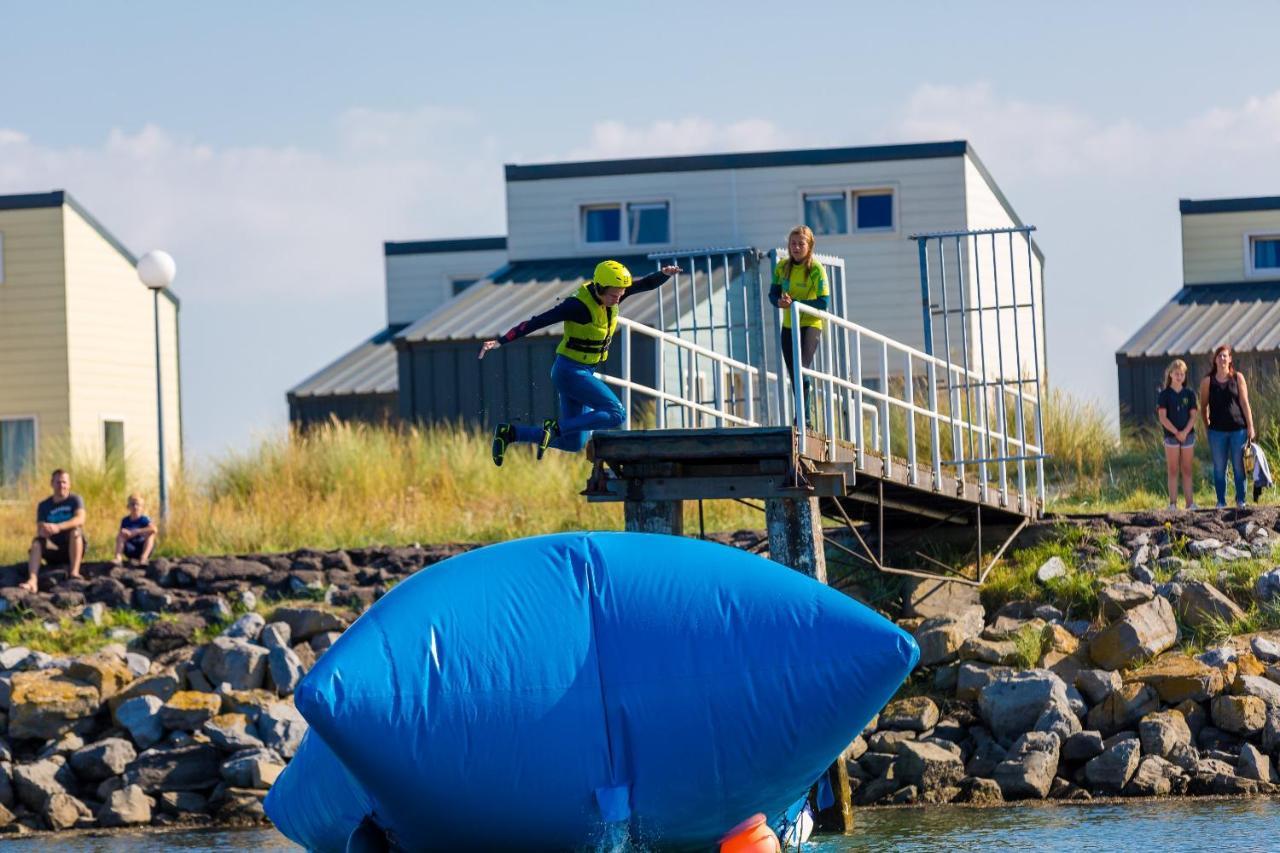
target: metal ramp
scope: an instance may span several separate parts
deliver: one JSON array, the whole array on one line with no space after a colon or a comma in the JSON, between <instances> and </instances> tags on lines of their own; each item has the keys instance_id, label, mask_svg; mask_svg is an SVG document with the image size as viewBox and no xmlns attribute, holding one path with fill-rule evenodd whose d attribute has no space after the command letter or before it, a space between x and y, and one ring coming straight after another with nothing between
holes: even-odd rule
<instances>
[{"instance_id":1,"label":"metal ramp","mask_svg":"<svg viewBox=\"0 0 1280 853\"><path fill-rule=\"evenodd\" d=\"M925 309L924 349L908 346L846 319L851 308L841 258L819 256L834 290L833 313L791 303L792 327L806 314L822 317L825 327L814 365L801 371L805 382L792 385L782 374L777 312L763 298L778 251L765 255L752 249L706 250L652 256L659 265L672 262L722 276L720 287L696 294L691 275L673 281L677 317L663 319L663 330L621 320L622 377L601 377L620 389L631 418L627 429L595 433L592 446L596 468L584 494L592 501L656 502L715 499L818 500L823 513L846 523L860 547L854 555L883 571L936 577L938 573L894 568L884 563L885 531L924 530L937 525L974 528L979 569L975 577L955 579L978 584L985 577L983 527L1005 532L991 564L1016 533L1043 510L1044 490L1041 385L1043 362L1034 275L1019 276L1014 249L1020 239L1030 257L1029 228L919 235L922 298ZM632 382L628 361L636 334L652 339L656 356L655 387ZM1008 243L1007 264L995 250L997 239ZM863 534L868 523L875 530L873 549ZM946 343L941 353L932 352L937 337ZM797 335L793 363L801 362ZM937 572L955 572L935 560Z\"/></svg>"}]
</instances>

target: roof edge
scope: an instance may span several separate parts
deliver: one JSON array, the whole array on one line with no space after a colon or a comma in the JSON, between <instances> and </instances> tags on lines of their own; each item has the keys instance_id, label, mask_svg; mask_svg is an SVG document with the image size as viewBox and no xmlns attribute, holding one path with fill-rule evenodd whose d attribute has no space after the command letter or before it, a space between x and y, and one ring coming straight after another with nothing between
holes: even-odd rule
<instances>
[{"instance_id":1,"label":"roof edge","mask_svg":"<svg viewBox=\"0 0 1280 853\"><path fill-rule=\"evenodd\" d=\"M1280 196L1260 196L1195 200L1191 199L1179 199L1179 212L1184 215L1280 210Z\"/></svg>"},{"instance_id":2,"label":"roof edge","mask_svg":"<svg viewBox=\"0 0 1280 853\"><path fill-rule=\"evenodd\" d=\"M939 158L963 156L971 148L965 139L937 142L815 149L728 153L534 164L527 165L505 164L506 182L664 172L678 172L775 167Z\"/></svg>"},{"instance_id":3,"label":"roof edge","mask_svg":"<svg viewBox=\"0 0 1280 853\"><path fill-rule=\"evenodd\" d=\"M391 256L456 252L504 250L507 248L507 236L490 236L486 237L477 237L408 241L384 241L384 256Z\"/></svg>"}]
</instances>

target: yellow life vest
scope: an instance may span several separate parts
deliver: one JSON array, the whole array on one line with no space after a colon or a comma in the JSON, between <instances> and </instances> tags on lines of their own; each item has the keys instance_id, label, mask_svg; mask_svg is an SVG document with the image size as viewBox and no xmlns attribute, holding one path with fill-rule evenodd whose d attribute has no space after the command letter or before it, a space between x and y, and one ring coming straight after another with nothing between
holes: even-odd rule
<instances>
[{"instance_id":1,"label":"yellow life vest","mask_svg":"<svg viewBox=\"0 0 1280 853\"><path fill-rule=\"evenodd\" d=\"M794 264L788 259L777 265L774 271L773 283L779 285L784 293L788 293L794 300L803 301L815 299L829 295L825 271L821 263L814 261L807 275L804 264ZM815 327L821 329L824 324L821 318L801 313L800 322L802 327ZM791 328L791 313L788 309L783 311L783 328ZM784 277L784 271L790 266L789 283Z\"/></svg>"},{"instance_id":2,"label":"yellow life vest","mask_svg":"<svg viewBox=\"0 0 1280 853\"><path fill-rule=\"evenodd\" d=\"M585 283L569 298L575 298L588 308L591 318L590 323L564 322L564 333L556 353L586 365L597 365L607 360L609 347L617 325L618 313L616 307L607 307L599 303Z\"/></svg>"}]
</instances>

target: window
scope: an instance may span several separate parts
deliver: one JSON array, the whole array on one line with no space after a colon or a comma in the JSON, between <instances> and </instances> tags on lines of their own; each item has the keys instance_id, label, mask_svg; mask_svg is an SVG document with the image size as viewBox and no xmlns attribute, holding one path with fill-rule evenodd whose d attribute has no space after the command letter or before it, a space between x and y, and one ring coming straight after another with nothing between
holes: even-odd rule
<instances>
[{"instance_id":1,"label":"window","mask_svg":"<svg viewBox=\"0 0 1280 853\"><path fill-rule=\"evenodd\" d=\"M621 243L621 205L599 205L597 206L583 206L582 213L583 242L588 243Z\"/></svg>"},{"instance_id":2,"label":"window","mask_svg":"<svg viewBox=\"0 0 1280 853\"><path fill-rule=\"evenodd\" d=\"M830 235L895 230L893 190L878 189L803 193L803 213L805 223L818 235Z\"/></svg>"},{"instance_id":3,"label":"window","mask_svg":"<svg viewBox=\"0 0 1280 853\"><path fill-rule=\"evenodd\" d=\"M1253 266L1256 271L1271 270L1280 271L1280 236L1264 238L1257 237L1253 238Z\"/></svg>"},{"instance_id":4,"label":"window","mask_svg":"<svg viewBox=\"0 0 1280 853\"><path fill-rule=\"evenodd\" d=\"M31 418L0 420L0 486L13 485L26 474L30 466L34 463L35 451L35 420Z\"/></svg>"},{"instance_id":5,"label":"window","mask_svg":"<svg viewBox=\"0 0 1280 853\"><path fill-rule=\"evenodd\" d=\"M650 203L632 203L627 205L628 219L628 242L633 245L652 244L664 244L670 242L669 213L669 204L665 202L654 202Z\"/></svg>"},{"instance_id":6,"label":"window","mask_svg":"<svg viewBox=\"0 0 1280 853\"><path fill-rule=\"evenodd\" d=\"M125 450L124 443L124 423L120 421L112 421L108 420L103 422L104 454L104 462L109 471L123 471Z\"/></svg>"},{"instance_id":7,"label":"window","mask_svg":"<svg viewBox=\"0 0 1280 853\"><path fill-rule=\"evenodd\" d=\"M848 233L848 219L846 193L832 193L804 194L804 217L806 225L817 235L841 234Z\"/></svg>"},{"instance_id":8,"label":"window","mask_svg":"<svg viewBox=\"0 0 1280 853\"><path fill-rule=\"evenodd\" d=\"M477 277L456 277L451 279L452 294L456 296L460 294L479 280Z\"/></svg>"},{"instance_id":9,"label":"window","mask_svg":"<svg viewBox=\"0 0 1280 853\"><path fill-rule=\"evenodd\" d=\"M854 193L855 221L855 227L857 231L878 230L891 230L893 226L893 196L891 192Z\"/></svg>"}]
</instances>

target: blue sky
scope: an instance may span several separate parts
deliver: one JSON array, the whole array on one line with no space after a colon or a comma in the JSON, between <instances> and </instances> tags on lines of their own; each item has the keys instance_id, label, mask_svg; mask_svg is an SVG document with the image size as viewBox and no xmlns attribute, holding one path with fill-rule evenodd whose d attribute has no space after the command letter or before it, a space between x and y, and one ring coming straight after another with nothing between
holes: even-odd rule
<instances>
[{"instance_id":1,"label":"blue sky","mask_svg":"<svg viewBox=\"0 0 1280 853\"><path fill-rule=\"evenodd\" d=\"M137 254L161 246L176 255L183 310L184 415L188 448L203 459L285 425L284 390L379 327L383 316L381 240L504 233L502 163L566 159L968 138L1025 221L1036 224L1047 260L1050 362L1055 383L1115 406L1114 348L1180 286L1177 198L1280 194L1280 67L1273 48L1280 8L1271 4L1079 3L1044 9L1029 3L806 4L586 3L533 4L131 3L0 3L4 25L0 71L0 193L68 189Z\"/></svg>"}]
</instances>

